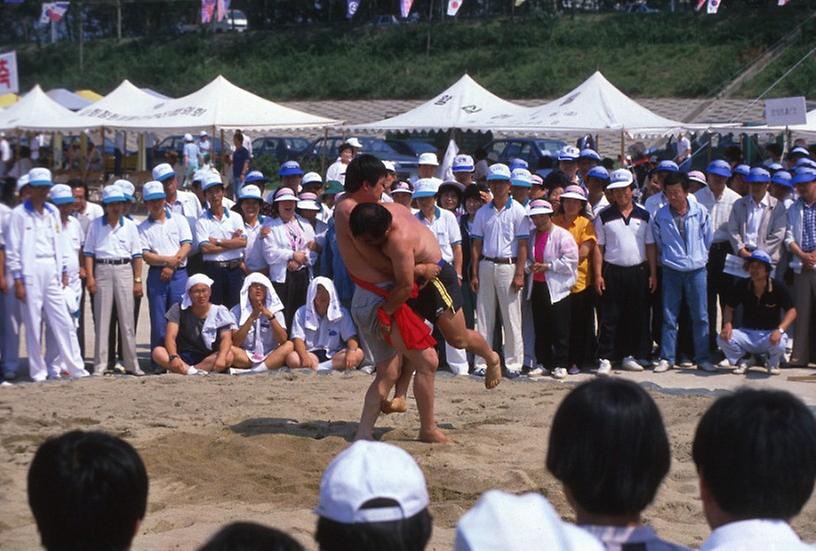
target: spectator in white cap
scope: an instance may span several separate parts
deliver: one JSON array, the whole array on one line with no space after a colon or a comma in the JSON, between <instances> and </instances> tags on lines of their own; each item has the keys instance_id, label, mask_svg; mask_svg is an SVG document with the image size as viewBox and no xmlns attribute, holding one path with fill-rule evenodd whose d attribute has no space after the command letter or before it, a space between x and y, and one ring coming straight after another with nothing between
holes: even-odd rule
<instances>
[{"instance_id":1,"label":"spectator in white cap","mask_svg":"<svg viewBox=\"0 0 816 551\"><path fill-rule=\"evenodd\" d=\"M345 180L346 167L362 148L362 145L357 138L351 137L339 146L338 157L334 163L327 168L326 177L326 182L337 181L343 184Z\"/></svg>"},{"instance_id":2,"label":"spectator in white cap","mask_svg":"<svg viewBox=\"0 0 816 551\"><path fill-rule=\"evenodd\" d=\"M296 213L298 198L289 187L280 187L274 194L273 202L277 215L270 225L270 232L263 242L264 256L269 268L269 277L285 308L286 327L291 329L292 319L297 309L305 303L309 282L311 278L311 253L314 246L315 234L311 224Z\"/></svg>"},{"instance_id":3,"label":"spectator in white cap","mask_svg":"<svg viewBox=\"0 0 816 551\"><path fill-rule=\"evenodd\" d=\"M325 186L323 180L317 172L307 172L303 177L301 183L301 192L310 193L314 193L320 200L324 194ZM321 201L319 202L320 210L317 216L319 220L327 224L331 218L333 213L332 209Z\"/></svg>"},{"instance_id":4,"label":"spectator in white cap","mask_svg":"<svg viewBox=\"0 0 816 551\"><path fill-rule=\"evenodd\" d=\"M349 312L341 306L333 282L326 277L317 277L310 282L306 303L298 309L293 319L291 334L294 351L287 356L286 363L291 370L298 368L351 370L356 369L364 360L364 353L360 346L356 328Z\"/></svg>"},{"instance_id":5,"label":"spectator in white cap","mask_svg":"<svg viewBox=\"0 0 816 551\"><path fill-rule=\"evenodd\" d=\"M328 225L319 218L322 205L316 194L309 192L304 192L299 195L296 210L297 214L311 225L315 235L313 244L310 248L310 260L311 266L315 267L321 252L325 247Z\"/></svg>"},{"instance_id":6,"label":"spectator in white cap","mask_svg":"<svg viewBox=\"0 0 816 551\"><path fill-rule=\"evenodd\" d=\"M532 176L528 169L522 167L511 170L511 194L514 200L526 208L530 200L529 198L532 185Z\"/></svg>"},{"instance_id":7,"label":"spectator in white cap","mask_svg":"<svg viewBox=\"0 0 816 551\"><path fill-rule=\"evenodd\" d=\"M522 317L522 336L524 349L523 370L528 372L534 369L536 363L535 346L535 332L532 313L532 307L529 301L525 300L521 303ZM532 175L526 167L521 166L511 170L511 194L514 200L527 209L530 201L530 193L532 189ZM527 286L529 282L525 281L524 297L529 290ZM494 342L501 342L501 338L495 338ZM514 161L527 162L520 159L514 159Z\"/></svg>"},{"instance_id":8,"label":"spectator in white cap","mask_svg":"<svg viewBox=\"0 0 816 551\"><path fill-rule=\"evenodd\" d=\"M621 367L628 371L641 371L648 360L651 349L649 295L657 290L657 274L652 272L647 262L646 245L650 216L646 209L635 203L633 197L635 185L632 173L627 169L618 169L612 172L607 189L611 191L613 202L611 206L599 213L594 222L597 240L597 256L593 265L595 292L600 298L598 352L599 361L597 375L610 375L613 361L621 361Z\"/></svg>"},{"instance_id":9,"label":"spectator in white cap","mask_svg":"<svg viewBox=\"0 0 816 551\"><path fill-rule=\"evenodd\" d=\"M315 512L319 516L315 536L320 551L343 551L351 549L358 551L421 551L425 549L432 533L432 518L428 510L430 501L423 473L412 457L405 451L391 444L369 441L357 441L334 458L324 473L321 481L319 502Z\"/></svg>"},{"instance_id":10,"label":"spectator in white cap","mask_svg":"<svg viewBox=\"0 0 816 551\"><path fill-rule=\"evenodd\" d=\"M149 267L147 279L147 292L150 320L150 339L151 349L163 345L166 331L166 312L172 305L180 302L185 289L188 276L186 268L188 256L192 247L192 235L186 219L178 214L174 215L166 205L163 183L154 180L146 183L143 188L143 199L149 215L138 227L143 258ZM153 368L157 367L154 361Z\"/></svg>"},{"instance_id":11,"label":"spectator in white cap","mask_svg":"<svg viewBox=\"0 0 816 551\"><path fill-rule=\"evenodd\" d=\"M535 335L535 349L537 364L528 374L532 377L544 375L549 369L555 379L564 379L568 373L571 310L570 305L570 289L575 284L579 258L578 246L570 232L552 222L553 209L547 201L537 200L531 203L528 213L533 226L529 239L527 267L530 282L526 299L531 302Z\"/></svg>"},{"instance_id":12,"label":"spectator in white cap","mask_svg":"<svg viewBox=\"0 0 816 551\"><path fill-rule=\"evenodd\" d=\"M705 174L701 171L695 171L690 171L688 174L690 185L689 189L690 193L695 193L701 189L708 186L707 181Z\"/></svg>"},{"instance_id":13,"label":"spectator in white cap","mask_svg":"<svg viewBox=\"0 0 816 551\"><path fill-rule=\"evenodd\" d=\"M684 551L683 547L661 540L652 528L642 524L642 512L654 499L658 489L669 470L671 459L669 440L658 408L647 392L634 382L617 378L599 378L579 385L564 398L553 419L546 460L547 469L561 482L568 501L575 512L577 525L600 540L608 550L638 549L644 551Z\"/></svg>"},{"instance_id":14,"label":"spectator in white cap","mask_svg":"<svg viewBox=\"0 0 816 551\"><path fill-rule=\"evenodd\" d=\"M166 314L167 323L165 344L152 350L152 358L159 366L170 372L185 375L205 375L211 372L225 372L231 367L234 357L232 351L232 331L237 328L234 320L227 307L210 303L212 279L203 274L195 274L188 278L181 304L173 304Z\"/></svg>"},{"instance_id":15,"label":"spectator in white cap","mask_svg":"<svg viewBox=\"0 0 816 551\"><path fill-rule=\"evenodd\" d=\"M260 373L283 367L287 357L294 349L292 342L288 340L286 327L283 313L284 307L268 278L263 274L255 272L248 275L245 279L241 290L240 303L231 309L231 314L236 325L232 333L232 345L233 361L229 373L234 375Z\"/></svg>"},{"instance_id":16,"label":"spectator in white cap","mask_svg":"<svg viewBox=\"0 0 816 551\"><path fill-rule=\"evenodd\" d=\"M103 375L108 365L109 338L112 317L116 316L123 338L124 367L127 374L144 375L138 364L135 339L134 308L134 298L143 296L142 278L143 254L137 225L131 220L123 216L126 200L120 188L111 184L103 189L103 203L106 215L91 224L83 247L88 290L94 297L94 316L96 328L96 336L94 356L94 375Z\"/></svg>"},{"instance_id":17,"label":"spectator in white cap","mask_svg":"<svg viewBox=\"0 0 816 551\"><path fill-rule=\"evenodd\" d=\"M539 494L529 493L517 496L498 490L490 490L483 494L472 508L457 522L454 551L604 551L600 542L584 530L563 521L546 498Z\"/></svg>"},{"instance_id":18,"label":"spectator in white cap","mask_svg":"<svg viewBox=\"0 0 816 551\"><path fill-rule=\"evenodd\" d=\"M413 189L410 183L403 181L393 183L391 190L391 196L394 202L403 205L407 208L412 210L413 193Z\"/></svg>"},{"instance_id":19,"label":"spectator in white cap","mask_svg":"<svg viewBox=\"0 0 816 551\"><path fill-rule=\"evenodd\" d=\"M196 170L199 168L201 153L193 137L189 132L184 137L184 144L182 153L183 157L182 160L184 171L184 182L182 183L182 187L188 187Z\"/></svg>"},{"instance_id":20,"label":"spectator in white cap","mask_svg":"<svg viewBox=\"0 0 816 551\"><path fill-rule=\"evenodd\" d=\"M511 378L519 375L523 364L523 345L521 319L522 290L524 286L524 275L528 257L529 222L525 208L510 197L511 172L506 165L496 163L489 168L488 181L494 199L481 207L476 213L471 230L473 268L471 278L472 289L477 293L477 325L479 333L486 339L492 338L496 321L497 304L500 311L505 337L504 355L508 374ZM485 373L486 365L484 359L476 358L476 375Z\"/></svg>"},{"instance_id":21,"label":"spectator in white cap","mask_svg":"<svg viewBox=\"0 0 816 551\"><path fill-rule=\"evenodd\" d=\"M211 142L208 135L207 131L203 130L199 134L198 144L197 144L199 151L202 156L206 154L208 155L211 154Z\"/></svg>"},{"instance_id":22,"label":"spectator in white cap","mask_svg":"<svg viewBox=\"0 0 816 551\"><path fill-rule=\"evenodd\" d=\"M580 155L580 151L577 147L566 145L558 153L557 157L558 165L558 169L566 175L568 180L572 183L579 183L577 174L578 170L578 159Z\"/></svg>"},{"instance_id":23,"label":"spectator in white cap","mask_svg":"<svg viewBox=\"0 0 816 551\"><path fill-rule=\"evenodd\" d=\"M163 184L166 197L165 201L172 214L178 214L184 217L188 222L193 239L191 252L188 263L188 274L191 275L203 269L196 233L196 223L202 212L202 204L194 193L178 189L178 184L174 170L168 163L161 163L152 169L152 179Z\"/></svg>"},{"instance_id":24,"label":"spectator in white cap","mask_svg":"<svg viewBox=\"0 0 816 551\"><path fill-rule=\"evenodd\" d=\"M80 353L75 328L68 311L63 290L68 283L68 268L61 237L62 227L59 210L46 202L49 190L53 184L50 171L43 168L33 168L28 175L28 199L13 209L8 222L8 231L5 237L6 266L14 281L14 296L19 300L26 334L26 345L29 356L29 373L32 380L43 381L50 375L59 377L60 373L50 373L42 353L42 321L53 332L55 346L63 368L73 377L87 376Z\"/></svg>"},{"instance_id":25,"label":"spectator in white cap","mask_svg":"<svg viewBox=\"0 0 816 551\"><path fill-rule=\"evenodd\" d=\"M268 268L263 253L263 242L270 230L271 218L261 213L262 207L265 203L262 197L260 188L253 184L246 184L240 188L237 206L242 216L244 225L244 234L246 238L246 244L241 268L245 275L257 272L267 274Z\"/></svg>"},{"instance_id":26,"label":"spectator in white cap","mask_svg":"<svg viewBox=\"0 0 816 551\"><path fill-rule=\"evenodd\" d=\"M426 152L421 154L418 159L418 178L435 178L439 165L436 153Z\"/></svg>"},{"instance_id":27,"label":"spectator in white cap","mask_svg":"<svg viewBox=\"0 0 816 551\"><path fill-rule=\"evenodd\" d=\"M202 186L209 204L197 221L195 233L203 256L203 271L214 281L211 285L212 303L219 305L225 305L228 309L238 304L240 290L243 282L244 274L241 268L247 241L243 218L240 214L228 210L223 204L224 194L224 187L219 174L210 174Z\"/></svg>"},{"instance_id":28,"label":"spectator in white cap","mask_svg":"<svg viewBox=\"0 0 816 551\"><path fill-rule=\"evenodd\" d=\"M474 183L474 177L475 165L472 157L468 155L463 154L455 156L452 166L452 170L455 180L466 188L468 186Z\"/></svg>"},{"instance_id":29,"label":"spectator in white cap","mask_svg":"<svg viewBox=\"0 0 816 551\"><path fill-rule=\"evenodd\" d=\"M396 166L393 161L387 160L383 160L382 162L386 169L386 175L384 184L384 188L386 192L385 197L388 199L381 199L382 202L389 202L390 198L390 190L393 184L397 179Z\"/></svg>"}]
</instances>

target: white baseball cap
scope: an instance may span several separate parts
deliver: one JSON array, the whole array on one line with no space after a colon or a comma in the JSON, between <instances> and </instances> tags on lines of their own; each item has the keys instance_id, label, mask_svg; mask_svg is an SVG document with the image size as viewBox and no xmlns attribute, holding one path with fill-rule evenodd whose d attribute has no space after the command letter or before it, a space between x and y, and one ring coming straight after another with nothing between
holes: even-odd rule
<instances>
[{"instance_id":1,"label":"white baseball cap","mask_svg":"<svg viewBox=\"0 0 816 551\"><path fill-rule=\"evenodd\" d=\"M473 172L475 167L473 159L470 155L463 154L455 156L452 167L452 172L456 173L461 172Z\"/></svg>"},{"instance_id":2,"label":"white baseball cap","mask_svg":"<svg viewBox=\"0 0 816 551\"><path fill-rule=\"evenodd\" d=\"M633 176L630 170L622 168L620 169L613 170L610 176L610 182L606 187L606 189L617 189L629 187L633 182Z\"/></svg>"},{"instance_id":3,"label":"white baseball cap","mask_svg":"<svg viewBox=\"0 0 816 551\"><path fill-rule=\"evenodd\" d=\"M574 161L578 159L580 155L580 150L576 147L568 145L562 148L558 153L557 161Z\"/></svg>"},{"instance_id":4,"label":"white baseball cap","mask_svg":"<svg viewBox=\"0 0 816 551\"><path fill-rule=\"evenodd\" d=\"M153 179L158 181L163 182L171 177L175 177L175 172L171 165L167 163L161 163L153 168L152 173Z\"/></svg>"},{"instance_id":5,"label":"white baseball cap","mask_svg":"<svg viewBox=\"0 0 816 551\"><path fill-rule=\"evenodd\" d=\"M509 181L511 180L511 172L508 166L501 163L497 163L490 166L488 170L488 174L487 181L500 181L504 180Z\"/></svg>"},{"instance_id":6,"label":"white baseball cap","mask_svg":"<svg viewBox=\"0 0 816 551\"><path fill-rule=\"evenodd\" d=\"M519 168L512 170L511 175L511 185L515 187L521 187L532 188L532 179L530 171L525 168Z\"/></svg>"},{"instance_id":7,"label":"white baseball cap","mask_svg":"<svg viewBox=\"0 0 816 551\"><path fill-rule=\"evenodd\" d=\"M262 202L263 201L260 188L255 185L249 184L241 187L239 193L239 200L250 199L255 199Z\"/></svg>"},{"instance_id":8,"label":"white baseball cap","mask_svg":"<svg viewBox=\"0 0 816 551\"><path fill-rule=\"evenodd\" d=\"M206 130L201 130L199 134L200 137L208 136L208 134Z\"/></svg>"},{"instance_id":9,"label":"white baseball cap","mask_svg":"<svg viewBox=\"0 0 816 551\"><path fill-rule=\"evenodd\" d=\"M519 496L496 490L490 490L483 494L471 510L461 517L457 525L454 547L454 551L547 551L604 551L604 546L595 537L578 527L563 521L546 499L541 494L529 493Z\"/></svg>"},{"instance_id":10,"label":"white baseball cap","mask_svg":"<svg viewBox=\"0 0 816 551\"><path fill-rule=\"evenodd\" d=\"M113 185L108 185L103 188L102 193L102 204L106 205L108 204L120 202L126 202L127 200L122 190L119 186Z\"/></svg>"},{"instance_id":11,"label":"white baseball cap","mask_svg":"<svg viewBox=\"0 0 816 551\"><path fill-rule=\"evenodd\" d=\"M392 195L396 193L403 193L412 194L411 185L407 182L401 181L393 184L391 191Z\"/></svg>"},{"instance_id":12,"label":"white baseball cap","mask_svg":"<svg viewBox=\"0 0 816 551\"><path fill-rule=\"evenodd\" d=\"M312 183L318 183L322 184L323 181L320 175L316 172L307 172L303 177L301 183L302 186Z\"/></svg>"},{"instance_id":13,"label":"white baseball cap","mask_svg":"<svg viewBox=\"0 0 816 551\"><path fill-rule=\"evenodd\" d=\"M20 176L17 180L16 185L16 192L19 194L23 188L27 185L29 185L29 174L25 174Z\"/></svg>"},{"instance_id":14,"label":"white baseball cap","mask_svg":"<svg viewBox=\"0 0 816 551\"><path fill-rule=\"evenodd\" d=\"M205 178L202 184L202 190L206 191L211 188L217 186L223 186L223 182L220 173L216 172L211 172L205 176Z\"/></svg>"},{"instance_id":15,"label":"white baseball cap","mask_svg":"<svg viewBox=\"0 0 816 551\"><path fill-rule=\"evenodd\" d=\"M193 141L193 137L190 133L186 133L184 136L184 141L187 142L191 142Z\"/></svg>"},{"instance_id":16,"label":"white baseball cap","mask_svg":"<svg viewBox=\"0 0 816 551\"><path fill-rule=\"evenodd\" d=\"M440 180L436 178L422 178L415 181L414 187L413 198L416 199L435 196L437 193L439 188Z\"/></svg>"},{"instance_id":17,"label":"white baseball cap","mask_svg":"<svg viewBox=\"0 0 816 551\"><path fill-rule=\"evenodd\" d=\"M50 170L46 168L37 167L32 169L28 172L29 184L33 187L51 187L53 184L52 175Z\"/></svg>"},{"instance_id":18,"label":"white baseball cap","mask_svg":"<svg viewBox=\"0 0 816 551\"><path fill-rule=\"evenodd\" d=\"M439 163L436 154L431 152L425 152L420 155L418 161L418 165L439 166Z\"/></svg>"},{"instance_id":19,"label":"white baseball cap","mask_svg":"<svg viewBox=\"0 0 816 551\"><path fill-rule=\"evenodd\" d=\"M393 162L388 160L387 160L382 161L382 162L386 169L388 171L396 173L396 168Z\"/></svg>"},{"instance_id":20,"label":"white baseball cap","mask_svg":"<svg viewBox=\"0 0 816 551\"><path fill-rule=\"evenodd\" d=\"M166 198L166 196L163 185L161 182L155 180L144 183L143 190L142 189L143 199L145 202L155 200L162 199Z\"/></svg>"},{"instance_id":21,"label":"white baseball cap","mask_svg":"<svg viewBox=\"0 0 816 551\"><path fill-rule=\"evenodd\" d=\"M124 179L120 179L115 181L112 185L118 186L122 191L125 197L129 202L133 201L135 190L135 186L129 181Z\"/></svg>"},{"instance_id":22,"label":"white baseball cap","mask_svg":"<svg viewBox=\"0 0 816 551\"><path fill-rule=\"evenodd\" d=\"M357 441L334 458L324 473L320 485L319 504L315 511L320 517L344 524L352 524L396 521L413 517L428 507L430 502L424 475L412 457L405 451L393 445L380 442ZM378 498L385 498L397 502L396 507L364 508L365 503Z\"/></svg>"},{"instance_id":23,"label":"white baseball cap","mask_svg":"<svg viewBox=\"0 0 816 551\"><path fill-rule=\"evenodd\" d=\"M527 216L531 216L545 214L551 214L554 212L551 203L545 200L541 199L537 199L529 203Z\"/></svg>"},{"instance_id":24,"label":"white baseball cap","mask_svg":"<svg viewBox=\"0 0 816 551\"><path fill-rule=\"evenodd\" d=\"M343 143L346 145L350 146L354 148L361 149L363 148L363 144L360 142L358 138L354 137L350 137Z\"/></svg>"},{"instance_id":25,"label":"white baseball cap","mask_svg":"<svg viewBox=\"0 0 816 551\"><path fill-rule=\"evenodd\" d=\"M304 192L299 195L297 206L298 210L309 210L320 211L321 207L319 203L317 195L313 193L309 192Z\"/></svg>"},{"instance_id":26,"label":"white baseball cap","mask_svg":"<svg viewBox=\"0 0 816 551\"><path fill-rule=\"evenodd\" d=\"M71 204L77 202L73 195L72 190L67 184L56 184L49 190L49 200L55 205Z\"/></svg>"}]
</instances>

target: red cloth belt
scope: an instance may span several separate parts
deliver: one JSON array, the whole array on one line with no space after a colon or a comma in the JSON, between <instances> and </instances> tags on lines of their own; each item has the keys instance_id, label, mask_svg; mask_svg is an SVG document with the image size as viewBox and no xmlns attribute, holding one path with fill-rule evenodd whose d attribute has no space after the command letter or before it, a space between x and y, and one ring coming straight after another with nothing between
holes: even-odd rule
<instances>
[{"instance_id":1,"label":"red cloth belt","mask_svg":"<svg viewBox=\"0 0 816 551\"><path fill-rule=\"evenodd\" d=\"M435 347L437 341L433 338L431 329L426 325L423 319L419 316L406 304L402 304L393 314L393 321L397 326L407 349L412 350L422 350ZM349 274L353 282L363 289L383 298L387 298L389 294L387 290ZM390 327L392 323L391 319L381 306L377 311L377 315L381 323L386 327ZM419 291L418 286L414 282L410 298L417 298ZM393 346L390 335L385 334L384 341Z\"/></svg>"}]
</instances>

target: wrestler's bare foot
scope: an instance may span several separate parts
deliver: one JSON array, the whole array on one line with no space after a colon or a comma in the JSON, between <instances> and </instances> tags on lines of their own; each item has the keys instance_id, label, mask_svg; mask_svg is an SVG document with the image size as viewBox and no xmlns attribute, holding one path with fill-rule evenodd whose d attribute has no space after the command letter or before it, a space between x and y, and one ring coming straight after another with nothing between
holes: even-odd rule
<instances>
[{"instance_id":1,"label":"wrestler's bare foot","mask_svg":"<svg viewBox=\"0 0 816 551\"><path fill-rule=\"evenodd\" d=\"M453 442L437 427L433 427L432 429L428 430L421 429L419 435L419 440L423 442L428 443L446 444Z\"/></svg>"},{"instance_id":2,"label":"wrestler's bare foot","mask_svg":"<svg viewBox=\"0 0 816 551\"><path fill-rule=\"evenodd\" d=\"M501 373L501 363L500 356L494 350L493 355L493 361L488 362L487 364L485 376L485 385L486 389L491 389L496 387L501 381L502 376Z\"/></svg>"},{"instance_id":3,"label":"wrestler's bare foot","mask_svg":"<svg viewBox=\"0 0 816 551\"><path fill-rule=\"evenodd\" d=\"M407 411L407 403L404 397L395 397L391 400L383 400L381 403L381 412L385 414L398 413L403 413Z\"/></svg>"}]
</instances>

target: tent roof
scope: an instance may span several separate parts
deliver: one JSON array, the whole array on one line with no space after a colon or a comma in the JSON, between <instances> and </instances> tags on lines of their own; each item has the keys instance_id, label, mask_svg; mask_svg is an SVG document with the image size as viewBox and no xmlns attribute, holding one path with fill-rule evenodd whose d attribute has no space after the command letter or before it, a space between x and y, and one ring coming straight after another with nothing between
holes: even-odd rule
<instances>
[{"instance_id":1,"label":"tent roof","mask_svg":"<svg viewBox=\"0 0 816 551\"><path fill-rule=\"evenodd\" d=\"M87 127L106 126L115 127L118 121L125 119L132 113L149 113L157 104L161 105L163 101L140 89L127 80L123 80L115 89L101 99L78 112L78 116L85 120L83 124Z\"/></svg>"},{"instance_id":2,"label":"tent roof","mask_svg":"<svg viewBox=\"0 0 816 551\"><path fill-rule=\"evenodd\" d=\"M146 93L160 99L171 99L170 96L167 96L163 94L148 87L144 87L140 89Z\"/></svg>"},{"instance_id":3,"label":"tent roof","mask_svg":"<svg viewBox=\"0 0 816 551\"><path fill-rule=\"evenodd\" d=\"M505 131L518 131L585 132L590 133L614 131L618 132L625 131L631 135L666 135L680 132L686 129L703 129L708 125L696 125L668 119L657 114L642 106L627 96L608 81L600 72L597 71L583 83L565 95L540 107L528 108L518 116L504 119L495 125L494 129Z\"/></svg>"},{"instance_id":4,"label":"tent roof","mask_svg":"<svg viewBox=\"0 0 816 551\"><path fill-rule=\"evenodd\" d=\"M64 107L70 110L75 111L79 110L91 104L91 101L79 95L64 88L57 88L46 92L46 95Z\"/></svg>"},{"instance_id":5,"label":"tent roof","mask_svg":"<svg viewBox=\"0 0 816 551\"><path fill-rule=\"evenodd\" d=\"M414 130L420 131L433 130L445 130L453 128L490 129L503 119L526 112L526 108L500 98L487 90L465 73L458 81L429 101L413 109L399 115L379 121L349 126L350 130L361 131Z\"/></svg>"},{"instance_id":6,"label":"tent roof","mask_svg":"<svg viewBox=\"0 0 816 551\"><path fill-rule=\"evenodd\" d=\"M15 129L41 131L47 131L59 127L66 127L77 130L82 129L81 122L74 113L62 106L47 95L37 84L28 93L21 97L19 101L0 114L0 129Z\"/></svg>"},{"instance_id":7,"label":"tent roof","mask_svg":"<svg viewBox=\"0 0 816 551\"><path fill-rule=\"evenodd\" d=\"M88 89L81 90L76 90L75 94L88 100L91 102L95 102L100 100L103 96L95 91Z\"/></svg>"},{"instance_id":8,"label":"tent roof","mask_svg":"<svg viewBox=\"0 0 816 551\"><path fill-rule=\"evenodd\" d=\"M83 110L80 115L87 118L88 126L103 126L116 129L153 131L174 130L182 131L209 130L213 128L258 130L320 127L337 125L340 121L321 117L286 107L264 99L233 84L222 76L218 77L199 90L182 98L162 100L140 90L139 94L150 98L149 105L126 103L120 103L106 108L107 112L98 111L100 102Z\"/></svg>"}]
</instances>

